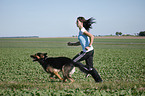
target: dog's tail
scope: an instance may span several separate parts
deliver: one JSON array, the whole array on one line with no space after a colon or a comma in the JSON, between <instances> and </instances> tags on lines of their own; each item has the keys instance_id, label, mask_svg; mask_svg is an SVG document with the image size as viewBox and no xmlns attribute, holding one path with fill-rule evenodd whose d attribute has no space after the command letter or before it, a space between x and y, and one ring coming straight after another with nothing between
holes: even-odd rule
<instances>
[{"instance_id":1,"label":"dog's tail","mask_svg":"<svg viewBox=\"0 0 145 96\"><path fill-rule=\"evenodd\" d=\"M72 75L75 71L75 67L72 67L71 72L70 70L69 75Z\"/></svg>"}]
</instances>

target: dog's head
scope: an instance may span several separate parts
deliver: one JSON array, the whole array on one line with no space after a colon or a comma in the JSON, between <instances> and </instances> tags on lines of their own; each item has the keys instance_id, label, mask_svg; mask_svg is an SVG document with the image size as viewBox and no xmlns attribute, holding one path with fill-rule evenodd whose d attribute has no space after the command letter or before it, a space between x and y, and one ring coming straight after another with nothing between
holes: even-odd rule
<instances>
[{"instance_id":1,"label":"dog's head","mask_svg":"<svg viewBox=\"0 0 145 96\"><path fill-rule=\"evenodd\" d=\"M31 58L33 58L33 61L44 60L47 58L47 53L37 53L33 55L30 55Z\"/></svg>"}]
</instances>

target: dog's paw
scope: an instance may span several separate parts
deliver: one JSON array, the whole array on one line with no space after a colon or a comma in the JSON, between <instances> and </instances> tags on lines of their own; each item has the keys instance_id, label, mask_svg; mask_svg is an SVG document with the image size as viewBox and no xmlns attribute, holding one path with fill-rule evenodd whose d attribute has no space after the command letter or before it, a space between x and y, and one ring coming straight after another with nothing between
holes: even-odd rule
<instances>
[{"instance_id":1,"label":"dog's paw","mask_svg":"<svg viewBox=\"0 0 145 96\"><path fill-rule=\"evenodd\" d=\"M67 79L64 79L63 82L67 82Z\"/></svg>"},{"instance_id":2,"label":"dog's paw","mask_svg":"<svg viewBox=\"0 0 145 96\"><path fill-rule=\"evenodd\" d=\"M49 78L55 80L57 78L51 77Z\"/></svg>"}]
</instances>

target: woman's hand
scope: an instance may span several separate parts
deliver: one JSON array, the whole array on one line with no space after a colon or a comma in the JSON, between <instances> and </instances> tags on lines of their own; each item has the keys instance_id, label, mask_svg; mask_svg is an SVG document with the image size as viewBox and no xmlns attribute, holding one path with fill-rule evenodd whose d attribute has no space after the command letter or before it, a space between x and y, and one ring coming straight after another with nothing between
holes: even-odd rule
<instances>
[{"instance_id":1,"label":"woman's hand","mask_svg":"<svg viewBox=\"0 0 145 96\"><path fill-rule=\"evenodd\" d=\"M74 45L70 42L67 43L68 46L71 46Z\"/></svg>"},{"instance_id":2,"label":"woman's hand","mask_svg":"<svg viewBox=\"0 0 145 96\"><path fill-rule=\"evenodd\" d=\"M78 42L68 42L67 45L70 46L79 46L80 44L79 40Z\"/></svg>"},{"instance_id":3,"label":"woman's hand","mask_svg":"<svg viewBox=\"0 0 145 96\"><path fill-rule=\"evenodd\" d=\"M84 49L89 50L90 47L88 46Z\"/></svg>"}]
</instances>

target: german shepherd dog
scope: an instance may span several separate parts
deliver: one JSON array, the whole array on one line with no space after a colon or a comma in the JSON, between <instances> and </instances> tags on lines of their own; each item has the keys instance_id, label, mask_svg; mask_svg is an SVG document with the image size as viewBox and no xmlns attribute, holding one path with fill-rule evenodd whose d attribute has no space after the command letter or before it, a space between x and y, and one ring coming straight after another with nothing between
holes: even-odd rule
<instances>
[{"instance_id":1,"label":"german shepherd dog","mask_svg":"<svg viewBox=\"0 0 145 96\"><path fill-rule=\"evenodd\" d=\"M54 75L64 82L68 81L67 80L67 79L71 81L71 83L75 81L74 80L71 76L75 71L75 68L71 59L66 57L49 57L48 59L47 54L48 53L37 53L34 55L30 55L31 58L33 58L33 61L36 61L40 63L40 64L46 72L51 74L50 77L50 79L52 79ZM62 71L63 76L63 80L61 77L58 73L60 71Z\"/></svg>"},{"instance_id":2,"label":"german shepherd dog","mask_svg":"<svg viewBox=\"0 0 145 96\"><path fill-rule=\"evenodd\" d=\"M48 59L47 54L48 53L37 53L34 55L30 55L31 58L33 58L33 61L36 61L40 63L40 64L46 72L51 74L50 77L50 79L52 79L54 75L64 82L68 81L67 80L67 79L71 81L71 83L75 81L74 80L71 76L75 71L75 67L78 67L80 70L81 71L87 74L90 74L96 82L103 82L102 78L100 76L94 67L91 71L88 70L86 65L81 64L83 63L76 62L72 62L74 61L67 57L49 57ZM63 76L63 80L61 77L58 73L60 71L62 71Z\"/></svg>"}]
</instances>

